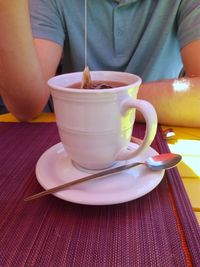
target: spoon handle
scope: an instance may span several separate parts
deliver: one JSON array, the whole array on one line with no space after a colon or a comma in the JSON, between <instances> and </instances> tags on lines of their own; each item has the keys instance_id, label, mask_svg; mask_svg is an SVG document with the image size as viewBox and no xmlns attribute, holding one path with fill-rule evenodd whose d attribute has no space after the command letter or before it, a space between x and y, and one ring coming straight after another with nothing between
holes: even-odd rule
<instances>
[{"instance_id":1,"label":"spoon handle","mask_svg":"<svg viewBox=\"0 0 200 267\"><path fill-rule=\"evenodd\" d=\"M23 200L25 201L29 201L54 193L71 186L77 184L94 179L102 177L116 173L120 172L127 169L143 164L142 162L134 162L136 163L126 164L128 165L123 165L113 168L103 171L90 175L85 177L68 182L52 188L46 190L33 195L28 197Z\"/></svg>"}]
</instances>

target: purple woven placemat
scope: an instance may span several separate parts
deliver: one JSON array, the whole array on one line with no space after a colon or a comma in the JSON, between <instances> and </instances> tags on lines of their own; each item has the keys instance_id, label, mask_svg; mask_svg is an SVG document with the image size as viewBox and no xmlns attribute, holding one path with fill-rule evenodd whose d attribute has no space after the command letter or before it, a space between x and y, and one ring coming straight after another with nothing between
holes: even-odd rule
<instances>
[{"instance_id":1,"label":"purple woven placemat","mask_svg":"<svg viewBox=\"0 0 200 267\"><path fill-rule=\"evenodd\" d=\"M160 184L150 193L136 200L117 205L103 206L86 206L72 203L50 196L28 203L23 201L24 197L43 190L35 178L35 166L38 159L45 150L60 141L55 123L0 123L0 266L6 267L17 266L45 266L93 267L100 266L111 267L164 266L200 266L200 260L199 227L186 194L185 190L176 168L168 171ZM161 153L168 150L166 143L162 140L160 129L152 146ZM134 130L134 135L141 138L144 131L144 125L137 125Z\"/></svg>"}]
</instances>

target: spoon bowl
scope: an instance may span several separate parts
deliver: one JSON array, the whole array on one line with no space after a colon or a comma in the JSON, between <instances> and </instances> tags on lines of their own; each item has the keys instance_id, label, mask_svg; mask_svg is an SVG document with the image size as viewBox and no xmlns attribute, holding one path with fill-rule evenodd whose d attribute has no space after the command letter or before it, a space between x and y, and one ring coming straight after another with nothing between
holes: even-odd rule
<instances>
[{"instance_id":1,"label":"spoon bowl","mask_svg":"<svg viewBox=\"0 0 200 267\"><path fill-rule=\"evenodd\" d=\"M181 155L172 153L164 153L166 154L161 154L151 157L147 158L144 163L146 166L152 170L158 170L167 169L171 168L175 166L181 161L182 157Z\"/></svg>"}]
</instances>

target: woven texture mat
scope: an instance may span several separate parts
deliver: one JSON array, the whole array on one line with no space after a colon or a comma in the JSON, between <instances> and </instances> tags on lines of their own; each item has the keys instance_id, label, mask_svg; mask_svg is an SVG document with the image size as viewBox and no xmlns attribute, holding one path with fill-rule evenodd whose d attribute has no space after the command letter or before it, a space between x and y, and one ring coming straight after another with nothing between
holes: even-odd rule
<instances>
[{"instance_id":1,"label":"woven texture mat","mask_svg":"<svg viewBox=\"0 0 200 267\"><path fill-rule=\"evenodd\" d=\"M50 147L60 141L55 123L0 123L0 267L49 266L60 267L64 266L113 267L117 266L121 267L178 266L200 266L200 237L199 228L178 172L176 168L167 171L162 181L153 191L138 199L123 204L104 206L85 206L64 201L51 195L32 202L23 202L24 197L43 190L35 178L35 166L40 156ZM159 127L153 146L160 153L168 152L167 144L162 138L161 131ZM134 136L142 138L144 134L144 126L140 124L134 127Z\"/></svg>"}]
</instances>

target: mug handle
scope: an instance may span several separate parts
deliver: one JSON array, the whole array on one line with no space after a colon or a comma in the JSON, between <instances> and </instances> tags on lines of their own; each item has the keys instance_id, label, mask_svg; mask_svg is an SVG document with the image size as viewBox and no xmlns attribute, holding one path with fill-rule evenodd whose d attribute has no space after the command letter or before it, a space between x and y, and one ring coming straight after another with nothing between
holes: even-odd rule
<instances>
[{"instance_id":1,"label":"mug handle","mask_svg":"<svg viewBox=\"0 0 200 267\"><path fill-rule=\"evenodd\" d=\"M153 105L148 102L144 100L141 100L129 98L123 101L121 105L121 114L123 115L130 109L135 108L142 113L146 123L146 129L144 138L140 145L136 150L132 151L128 150L127 148L123 148L116 156L116 160L127 160L136 156L139 154L143 153L151 144L156 134L157 128L157 115Z\"/></svg>"}]
</instances>

